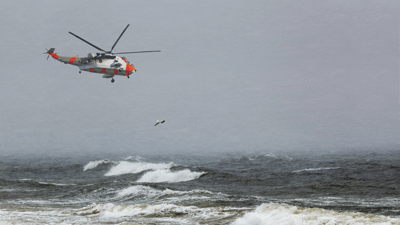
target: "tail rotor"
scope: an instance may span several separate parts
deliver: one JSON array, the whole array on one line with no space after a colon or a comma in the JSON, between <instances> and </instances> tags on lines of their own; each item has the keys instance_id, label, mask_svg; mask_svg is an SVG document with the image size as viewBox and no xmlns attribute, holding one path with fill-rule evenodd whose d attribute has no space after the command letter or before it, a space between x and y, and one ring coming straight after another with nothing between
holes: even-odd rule
<instances>
[{"instance_id":1,"label":"tail rotor","mask_svg":"<svg viewBox=\"0 0 400 225\"><path fill-rule=\"evenodd\" d=\"M53 54L54 56L53 52L54 53L55 48L51 48L49 51L46 47L45 50L46 48L46 52L42 54L48 54L47 61L49 57L51 54L54 58Z\"/></svg>"},{"instance_id":2,"label":"tail rotor","mask_svg":"<svg viewBox=\"0 0 400 225\"><path fill-rule=\"evenodd\" d=\"M42 54L48 54L48 51L50 51L46 48L45 47L46 51L46 52ZM47 61L48 59L50 55L48 55L47 57Z\"/></svg>"}]
</instances>

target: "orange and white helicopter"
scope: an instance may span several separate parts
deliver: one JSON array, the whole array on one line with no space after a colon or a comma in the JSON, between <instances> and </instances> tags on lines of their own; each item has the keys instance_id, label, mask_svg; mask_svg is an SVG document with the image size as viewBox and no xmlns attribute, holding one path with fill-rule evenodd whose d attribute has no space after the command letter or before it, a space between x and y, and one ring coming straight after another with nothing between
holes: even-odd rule
<instances>
[{"instance_id":1,"label":"orange and white helicopter","mask_svg":"<svg viewBox=\"0 0 400 225\"><path fill-rule=\"evenodd\" d=\"M45 53L57 60L66 64L70 64L79 67L80 71L78 72L84 71L103 74L103 78L112 78L111 80L112 84L115 81L113 77L117 75L129 77L132 73L136 72L136 68L124 57L120 57L113 54L123 54L140 53L157 52L161 52L160 50L144 51L126 52L112 53L114 48L126 30L129 26L129 23L121 34L112 47L110 51L106 51L96 46L71 32L68 32L72 35L104 53L89 53L87 57L64 56L60 56L54 52L55 48L52 48Z\"/></svg>"}]
</instances>

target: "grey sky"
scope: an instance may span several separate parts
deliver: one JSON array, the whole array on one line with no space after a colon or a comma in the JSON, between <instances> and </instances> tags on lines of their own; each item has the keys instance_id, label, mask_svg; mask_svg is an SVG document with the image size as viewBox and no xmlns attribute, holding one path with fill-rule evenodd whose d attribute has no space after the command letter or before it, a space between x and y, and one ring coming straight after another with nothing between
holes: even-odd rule
<instances>
[{"instance_id":1,"label":"grey sky","mask_svg":"<svg viewBox=\"0 0 400 225\"><path fill-rule=\"evenodd\" d=\"M2 152L111 152L202 151L319 150L343 148L370 149L400 149L399 96L399 1L296 1L122 1L114 2L102 1L35 1L29 2L3 1L1 9L0 56L1 73L0 94L0 146ZM131 24L115 48L115 52L162 49L161 53L133 54L126 57L139 69L131 78L117 77L114 84L97 74L79 73L77 67L66 65L50 59L46 62L45 48L54 47L60 56L84 56L97 50L67 33L71 31L103 49L110 49L127 24ZM157 127L153 126L157 119L166 119L165 123Z\"/></svg>"}]
</instances>

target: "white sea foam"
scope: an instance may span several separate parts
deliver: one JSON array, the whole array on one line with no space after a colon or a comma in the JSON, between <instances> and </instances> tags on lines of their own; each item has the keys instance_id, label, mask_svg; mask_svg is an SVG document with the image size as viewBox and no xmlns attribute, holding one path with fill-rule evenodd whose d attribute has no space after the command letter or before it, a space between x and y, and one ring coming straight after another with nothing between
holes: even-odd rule
<instances>
[{"instance_id":1,"label":"white sea foam","mask_svg":"<svg viewBox=\"0 0 400 225\"><path fill-rule=\"evenodd\" d=\"M186 199L188 198L192 199L197 198L217 197L217 196L224 197L229 196L221 193L214 193L210 191L204 190L179 191L172 190L168 189L162 190L155 189L147 186L140 185L136 185L136 186L129 187L121 190L117 192L117 198L134 197L139 197L144 196L147 198L153 198L166 197L170 198L179 197Z\"/></svg>"},{"instance_id":2,"label":"white sea foam","mask_svg":"<svg viewBox=\"0 0 400 225\"><path fill-rule=\"evenodd\" d=\"M278 225L282 224L293 225L318 225L323 224L332 225L336 224L357 225L394 225L400 223L400 218L394 218L361 213L345 212L338 212L331 210L326 210L318 208L304 208L282 204L266 203L256 208L255 211L247 213L242 217L233 222L232 225L246 225L250 224L257 225Z\"/></svg>"},{"instance_id":3,"label":"white sea foam","mask_svg":"<svg viewBox=\"0 0 400 225\"><path fill-rule=\"evenodd\" d=\"M156 164L156 163L135 162L122 161L116 165L111 168L105 175L106 176L113 176L125 174L138 173L149 170L158 170L167 169L171 168L176 165L172 162L167 164L165 163L160 163Z\"/></svg>"},{"instance_id":4,"label":"white sea foam","mask_svg":"<svg viewBox=\"0 0 400 225\"><path fill-rule=\"evenodd\" d=\"M176 182L180 182L193 180L198 178L202 175L206 173L204 172L193 172L188 169L183 170L179 171L161 170L151 171L144 174L137 182L142 183L140 182L149 183L153 183L166 182L171 183Z\"/></svg>"},{"instance_id":5,"label":"white sea foam","mask_svg":"<svg viewBox=\"0 0 400 225\"><path fill-rule=\"evenodd\" d=\"M193 221L193 219L220 219L228 217L233 216L238 213L236 211L229 208L214 207L210 208L201 208L193 206L182 206L171 204L160 204L152 205L148 204L128 205L115 205L111 203L107 204L93 204L84 208L75 211L74 214L83 216L97 214L102 217L124 217L128 216L132 217L161 218L161 217L166 218L177 217L178 214L180 216L176 219L179 219L179 217L187 218Z\"/></svg>"},{"instance_id":6,"label":"white sea foam","mask_svg":"<svg viewBox=\"0 0 400 225\"><path fill-rule=\"evenodd\" d=\"M277 156L273 153L269 153L263 156L274 158L278 158L278 156Z\"/></svg>"},{"instance_id":7,"label":"white sea foam","mask_svg":"<svg viewBox=\"0 0 400 225\"><path fill-rule=\"evenodd\" d=\"M83 170L84 171L88 170L93 169L102 164L104 164L115 163L109 160L98 160L96 161L92 161L90 162L86 165L85 166Z\"/></svg>"},{"instance_id":8,"label":"white sea foam","mask_svg":"<svg viewBox=\"0 0 400 225\"><path fill-rule=\"evenodd\" d=\"M319 168L310 168L298 170L292 171L293 172L297 172L295 173L301 172L312 171L325 170L340 169L340 167L323 167Z\"/></svg>"},{"instance_id":9,"label":"white sea foam","mask_svg":"<svg viewBox=\"0 0 400 225\"><path fill-rule=\"evenodd\" d=\"M147 186L137 185L138 186L134 186L123 189L117 192L117 196L118 198L122 198L128 196L145 196L150 198L163 195L162 194L162 193L163 192L158 190Z\"/></svg>"},{"instance_id":10,"label":"white sea foam","mask_svg":"<svg viewBox=\"0 0 400 225\"><path fill-rule=\"evenodd\" d=\"M127 160L128 160L140 162L144 159L145 159L145 158L138 156L129 156L124 159Z\"/></svg>"},{"instance_id":11,"label":"white sea foam","mask_svg":"<svg viewBox=\"0 0 400 225\"><path fill-rule=\"evenodd\" d=\"M40 184L51 185L60 186L64 186L77 185L75 184L64 184L56 183L42 182L37 182Z\"/></svg>"}]
</instances>

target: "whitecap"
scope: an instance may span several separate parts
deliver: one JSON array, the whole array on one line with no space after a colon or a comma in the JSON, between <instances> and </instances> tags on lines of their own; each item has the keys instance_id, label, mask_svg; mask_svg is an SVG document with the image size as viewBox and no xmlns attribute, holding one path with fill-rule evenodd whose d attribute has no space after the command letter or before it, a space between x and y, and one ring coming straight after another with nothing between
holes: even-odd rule
<instances>
[{"instance_id":1,"label":"whitecap","mask_svg":"<svg viewBox=\"0 0 400 225\"><path fill-rule=\"evenodd\" d=\"M105 175L106 176L113 176L125 174L133 174L138 173L149 170L154 170L167 169L171 168L176 165L172 162L167 164L165 163L161 163L157 164L155 163L135 162L121 161L116 165L111 168Z\"/></svg>"},{"instance_id":2,"label":"whitecap","mask_svg":"<svg viewBox=\"0 0 400 225\"><path fill-rule=\"evenodd\" d=\"M59 186L64 186L77 185L75 184L65 184L55 183L41 182L37 182L40 184L50 185Z\"/></svg>"},{"instance_id":3,"label":"whitecap","mask_svg":"<svg viewBox=\"0 0 400 225\"><path fill-rule=\"evenodd\" d=\"M234 209L217 207L209 208L201 208L194 206L181 206L173 204L158 204L154 205L148 204L126 205L115 205L111 203L105 204L94 204L74 211L73 214L80 215L98 215L102 217L126 217L126 216L138 218L138 217L155 218L172 218L177 216L175 215L180 215L181 217L185 217L191 220L196 219L219 219L228 218L236 215L237 211ZM175 218L179 220L182 218Z\"/></svg>"},{"instance_id":4,"label":"whitecap","mask_svg":"<svg viewBox=\"0 0 400 225\"><path fill-rule=\"evenodd\" d=\"M300 172L311 171L326 170L336 169L340 169L340 167L322 167L320 168L310 168L298 170L293 171L291 172L296 172L296 173Z\"/></svg>"},{"instance_id":5,"label":"whitecap","mask_svg":"<svg viewBox=\"0 0 400 225\"><path fill-rule=\"evenodd\" d=\"M151 197L160 196L162 193L163 192L158 190L147 186L137 185L138 186L134 186L123 189L117 192L117 196L118 198L122 198L128 196L145 196L151 198Z\"/></svg>"},{"instance_id":6,"label":"whitecap","mask_svg":"<svg viewBox=\"0 0 400 225\"><path fill-rule=\"evenodd\" d=\"M164 182L171 183L187 181L193 180L198 178L202 175L206 173L204 172L193 172L188 169L178 171L162 170L151 171L144 174L137 182L142 183L157 183Z\"/></svg>"},{"instance_id":7,"label":"whitecap","mask_svg":"<svg viewBox=\"0 0 400 225\"><path fill-rule=\"evenodd\" d=\"M147 198L153 198L166 197L164 196L171 197L184 196L184 198L188 197L193 198L193 196L204 196L202 197L211 196L222 196L224 197L229 196L221 193L214 193L210 191L204 190L197 190L197 189L189 191L177 191L169 189L168 188L164 190L160 190L146 186L140 185L130 187L117 191L117 198L124 198L128 196L139 197L144 196Z\"/></svg>"},{"instance_id":8,"label":"whitecap","mask_svg":"<svg viewBox=\"0 0 400 225\"><path fill-rule=\"evenodd\" d=\"M361 224L365 225L378 224L382 225L399 224L400 218L394 218L383 216L373 215L361 213L347 212L339 212L331 210L326 210L318 208L305 208L283 204L265 203L255 209L255 211L246 213L244 216L234 221L231 225L246 225L250 224L265 225L294 224L294 225L307 224L311 225L328 224L343 224L356 225Z\"/></svg>"},{"instance_id":9,"label":"whitecap","mask_svg":"<svg viewBox=\"0 0 400 225\"><path fill-rule=\"evenodd\" d=\"M85 165L83 171L84 171L88 170L93 169L102 164L106 164L113 163L112 161L108 160L99 160L95 161L92 161Z\"/></svg>"},{"instance_id":10,"label":"whitecap","mask_svg":"<svg viewBox=\"0 0 400 225\"><path fill-rule=\"evenodd\" d=\"M127 157L123 160L128 160L140 162L144 159L145 159L145 158L138 156L129 156Z\"/></svg>"},{"instance_id":11,"label":"whitecap","mask_svg":"<svg viewBox=\"0 0 400 225\"><path fill-rule=\"evenodd\" d=\"M266 156L264 157L278 158L278 156L277 156L273 153L269 153L263 156Z\"/></svg>"}]
</instances>

